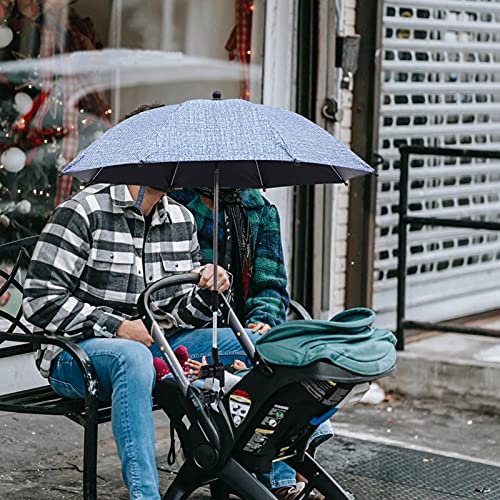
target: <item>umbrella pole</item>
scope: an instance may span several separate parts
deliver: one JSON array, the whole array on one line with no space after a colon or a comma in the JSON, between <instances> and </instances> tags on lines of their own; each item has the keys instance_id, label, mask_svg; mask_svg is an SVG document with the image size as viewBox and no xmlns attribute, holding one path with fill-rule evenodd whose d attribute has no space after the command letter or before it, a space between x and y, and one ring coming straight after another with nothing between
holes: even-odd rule
<instances>
[{"instance_id":1,"label":"umbrella pole","mask_svg":"<svg viewBox=\"0 0 500 500\"><path fill-rule=\"evenodd\" d=\"M219 169L216 161L214 172L214 212L213 235L213 256L214 278L214 282L212 294L212 363L215 367L219 363L217 341L217 318L219 305L218 284L218 230L219 196Z\"/></svg>"},{"instance_id":2,"label":"umbrella pole","mask_svg":"<svg viewBox=\"0 0 500 500\"><path fill-rule=\"evenodd\" d=\"M214 172L214 213L213 236L213 253L214 281L212 295L212 317L213 321L212 328L212 361L210 365L205 365L201 367L200 374L201 378L213 378L213 392L208 391L204 393L204 401L211 404L214 410L218 411L217 401L222 397L224 384L224 367L219 361L217 341L217 321L219 305L218 282L217 276L218 266L218 227L219 205L219 169L216 161Z\"/></svg>"}]
</instances>

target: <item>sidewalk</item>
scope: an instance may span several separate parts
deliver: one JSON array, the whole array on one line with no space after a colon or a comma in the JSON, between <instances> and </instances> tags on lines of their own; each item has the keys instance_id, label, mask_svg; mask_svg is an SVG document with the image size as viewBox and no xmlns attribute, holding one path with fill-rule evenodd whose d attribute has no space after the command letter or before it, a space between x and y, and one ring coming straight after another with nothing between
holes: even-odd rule
<instances>
[{"instance_id":1,"label":"sidewalk","mask_svg":"<svg viewBox=\"0 0 500 500\"><path fill-rule=\"evenodd\" d=\"M82 445L83 435L82 428L65 418L0 413L0 448L2 452L0 464L0 500L76 500L82 498L81 488L82 480ZM111 424L99 425L98 476L98 500L128 500L128 495L121 478L120 466L111 430ZM170 444L169 437L169 426L166 417L158 411L155 415L155 424L157 440L157 461L162 489L163 493L173 479L172 468L168 466L166 458ZM196 499L210 499L209 491L207 487L190 498Z\"/></svg>"},{"instance_id":2,"label":"sidewalk","mask_svg":"<svg viewBox=\"0 0 500 500\"><path fill-rule=\"evenodd\" d=\"M418 401L392 398L378 406L359 405L339 412L332 421L338 436L320 448L319 458L325 468L336 475L337 479L360 500L421 499L425 500L462 499L500 499L500 467L500 418L494 414L479 414L473 411L450 408L435 401ZM82 431L80 427L64 418L22 415L0 414L0 448L3 452L0 464L0 500L81 500L81 475ZM127 500L128 496L121 480L120 468L109 423L100 426L98 481L99 500ZM167 419L159 412L155 412L157 439L157 461L163 493L173 477L166 459L169 446L169 429ZM211 498L206 488L198 492L190 498L201 500Z\"/></svg>"},{"instance_id":3,"label":"sidewalk","mask_svg":"<svg viewBox=\"0 0 500 500\"><path fill-rule=\"evenodd\" d=\"M408 336L404 351L398 352L397 369L394 375L383 380L382 385L386 388L415 399L430 397L441 401L445 400L452 406L465 408L480 408L494 412L500 405L500 338L480 335L469 335L456 333L428 332L419 331ZM500 331L500 313L497 311L471 318L465 318L462 322L464 326L477 327Z\"/></svg>"}]
</instances>

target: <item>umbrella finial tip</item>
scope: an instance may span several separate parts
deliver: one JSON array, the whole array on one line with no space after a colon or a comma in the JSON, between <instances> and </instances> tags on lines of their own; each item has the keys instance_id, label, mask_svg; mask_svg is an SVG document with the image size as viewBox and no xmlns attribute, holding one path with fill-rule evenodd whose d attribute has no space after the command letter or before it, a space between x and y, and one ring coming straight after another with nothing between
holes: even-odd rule
<instances>
[{"instance_id":1,"label":"umbrella finial tip","mask_svg":"<svg viewBox=\"0 0 500 500\"><path fill-rule=\"evenodd\" d=\"M212 94L212 99L215 100L220 100L222 99L222 95L221 91L217 90L214 90Z\"/></svg>"}]
</instances>

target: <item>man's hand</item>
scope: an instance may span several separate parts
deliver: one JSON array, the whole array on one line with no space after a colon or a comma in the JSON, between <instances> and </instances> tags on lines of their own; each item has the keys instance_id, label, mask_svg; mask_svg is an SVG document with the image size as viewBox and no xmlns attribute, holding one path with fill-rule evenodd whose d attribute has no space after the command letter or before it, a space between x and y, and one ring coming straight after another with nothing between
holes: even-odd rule
<instances>
[{"instance_id":1,"label":"man's hand","mask_svg":"<svg viewBox=\"0 0 500 500\"><path fill-rule=\"evenodd\" d=\"M153 343L153 339L140 319L135 320L124 320L119 326L116 332L116 338L122 338L139 342L143 344L147 347L150 347Z\"/></svg>"},{"instance_id":2,"label":"man's hand","mask_svg":"<svg viewBox=\"0 0 500 500\"><path fill-rule=\"evenodd\" d=\"M256 323L250 323L246 326L250 329L255 333L259 333L261 335L262 335L268 332L271 328L271 326L267 324L260 322Z\"/></svg>"},{"instance_id":3,"label":"man's hand","mask_svg":"<svg viewBox=\"0 0 500 500\"><path fill-rule=\"evenodd\" d=\"M200 280L198 284L200 288L212 290L214 289L214 268L213 264L208 264L200 268L192 271L200 273ZM221 266L217 266L218 286L218 291L221 293L228 290L230 286L230 282L229 277L227 273Z\"/></svg>"}]
</instances>

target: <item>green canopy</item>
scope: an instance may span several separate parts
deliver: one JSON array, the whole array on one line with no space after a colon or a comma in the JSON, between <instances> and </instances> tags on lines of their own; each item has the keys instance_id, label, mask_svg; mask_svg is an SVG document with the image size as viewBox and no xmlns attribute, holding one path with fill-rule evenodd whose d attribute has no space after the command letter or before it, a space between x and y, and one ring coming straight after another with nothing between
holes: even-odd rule
<instances>
[{"instance_id":1,"label":"green canopy","mask_svg":"<svg viewBox=\"0 0 500 500\"><path fill-rule=\"evenodd\" d=\"M394 366L396 359L396 353L395 348L396 338L389 330L372 328L376 315L372 310L365 308L355 308L338 313L328 321L316 320L299 320L281 324L259 338L256 343L256 350L261 357L273 364L292 366L304 366L320 360L326 360L342 368L361 375L372 376L386 372Z\"/></svg>"}]
</instances>

